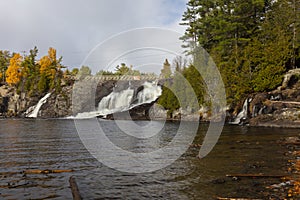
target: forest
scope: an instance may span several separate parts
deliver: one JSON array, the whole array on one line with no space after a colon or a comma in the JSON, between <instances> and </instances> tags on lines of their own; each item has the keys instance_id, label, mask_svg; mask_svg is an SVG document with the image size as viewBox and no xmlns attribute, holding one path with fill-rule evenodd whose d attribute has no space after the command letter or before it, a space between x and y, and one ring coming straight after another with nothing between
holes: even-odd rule
<instances>
[{"instance_id":1,"label":"forest","mask_svg":"<svg viewBox=\"0 0 300 200\"><path fill-rule=\"evenodd\" d=\"M220 72L225 86L227 99L227 104L232 107L236 105L248 95L252 93L271 91L281 84L285 73L291 69L298 68L300 61L299 53L300 39L300 1L292 0L282 0L278 1L270 0L208 0L204 1L196 0L190 0L187 4L187 8L182 18L182 25L187 27L184 35L181 39L186 50L186 54L191 54L197 57L197 47L202 47L208 52L216 64ZM200 106L209 106L209 98L206 94L206 88L201 76L192 64L181 68L176 67L176 72L172 76L175 81L164 87L163 94L158 102L165 107L171 113L181 107L177 99L172 90L186 99L182 101L189 101L190 97L187 90L181 87L180 81L176 81L179 77L178 72L182 74L191 84L198 99ZM183 104L191 107L193 102Z\"/></svg>"}]
</instances>

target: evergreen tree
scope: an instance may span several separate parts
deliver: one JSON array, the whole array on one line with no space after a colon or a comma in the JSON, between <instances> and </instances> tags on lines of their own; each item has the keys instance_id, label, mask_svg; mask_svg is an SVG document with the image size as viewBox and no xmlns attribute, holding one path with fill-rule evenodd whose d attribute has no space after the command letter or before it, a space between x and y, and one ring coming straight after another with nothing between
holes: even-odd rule
<instances>
[{"instance_id":1,"label":"evergreen tree","mask_svg":"<svg viewBox=\"0 0 300 200\"><path fill-rule=\"evenodd\" d=\"M37 88L39 92L40 93L42 94L49 90L49 81L45 73L42 73L38 82L37 87Z\"/></svg>"},{"instance_id":2,"label":"evergreen tree","mask_svg":"<svg viewBox=\"0 0 300 200\"><path fill-rule=\"evenodd\" d=\"M161 71L160 77L163 78L170 78L172 74L171 67L171 66L168 61L167 59L166 59L163 65L163 69Z\"/></svg>"},{"instance_id":3,"label":"evergreen tree","mask_svg":"<svg viewBox=\"0 0 300 200\"><path fill-rule=\"evenodd\" d=\"M184 25L188 25L185 34L182 38L183 42L192 41L206 49L213 58L217 65L222 75L224 81L229 102L237 100L243 97L247 93L255 91L267 91L276 87L282 82L282 74L288 69L296 67L299 62L299 22L300 2L296 0L284 0L280 1L264 0L247 1L243 0L213 0L202 1L190 0L187 5L187 10L183 16ZM189 46L189 52L197 54L195 51L195 46Z\"/></svg>"},{"instance_id":4,"label":"evergreen tree","mask_svg":"<svg viewBox=\"0 0 300 200\"><path fill-rule=\"evenodd\" d=\"M9 65L9 61L11 57L9 51L4 51L0 50L0 82L5 82L6 77L5 76L6 71Z\"/></svg>"},{"instance_id":5,"label":"evergreen tree","mask_svg":"<svg viewBox=\"0 0 300 200\"><path fill-rule=\"evenodd\" d=\"M90 76L91 74L91 69L87 66L82 66L79 70L77 76L80 78L78 79L82 79L86 77L86 76Z\"/></svg>"},{"instance_id":6,"label":"evergreen tree","mask_svg":"<svg viewBox=\"0 0 300 200\"><path fill-rule=\"evenodd\" d=\"M27 56L25 56L25 58L23 62L22 63L22 69L23 73L21 90L25 89L25 92L30 92L32 95L34 90L35 91L39 78L39 66L36 61L36 57L38 53L38 51L37 47L34 47L34 48L30 50L30 54Z\"/></svg>"}]
</instances>

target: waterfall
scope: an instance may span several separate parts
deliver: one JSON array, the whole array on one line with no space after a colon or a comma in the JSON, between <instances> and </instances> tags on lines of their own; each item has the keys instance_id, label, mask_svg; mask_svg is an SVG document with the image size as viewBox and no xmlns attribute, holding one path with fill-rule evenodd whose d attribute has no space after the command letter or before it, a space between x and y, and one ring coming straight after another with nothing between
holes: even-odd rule
<instances>
[{"instance_id":1,"label":"waterfall","mask_svg":"<svg viewBox=\"0 0 300 200\"><path fill-rule=\"evenodd\" d=\"M154 84L153 83L145 82L143 86L144 86L144 89L137 94L138 102L138 104L143 104L143 103L155 101L161 94L162 91L160 87L153 87Z\"/></svg>"},{"instance_id":2,"label":"waterfall","mask_svg":"<svg viewBox=\"0 0 300 200\"><path fill-rule=\"evenodd\" d=\"M247 119L248 109L248 101L249 103L248 99L246 99L243 105L242 111L237 115L233 122L229 123L232 124L236 124L236 125L240 124L242 120Z\"/></svg>"},{"instance_id":3,"label":"waterfall","mask_svg":"<svg viewBox=\"0 0 300 200\"><path fill-rule=\"evenodd\" d=\"M25 113L26 117L33 118L37 118L39 110L40 110L41 106L45 103L46 103L47 99L50 97L51 93L47 93L44 97L40 99L36 106L29 108ZM30 112L30 110L32 110L33 108L33 111Z\"/></svg>"},{"instance_id":4,"label":"waterfall","mask_svg":"<svg viewBox=\"0 0 300 200\"><path fill-rule=\"evenodd\" d=\"M108 95L101 100L98 105L98 111L99 111L104 114L109 114L115 112L121 111L130 107L130 104L133 98L134 90L129 88L128 89L118 92L113 92Z\"/></svg>"},{"instance_id":5,"label":"waterfall","mask_svg":"<svg viewBox=\"0 0 300 200\"><path fill-rule=\"evenodd\" d=\"M143 85L143 90L139 91L136 95L134 89L130 88L130 86L126 89L122 91L117 92L114 90L107 96L102 98L98 105L98 107L96 111L87 112L83 113L79 113L75 118L91 118L96 117L100 115L104 116L110 114L124 111L129 110L134 107L147 103L150 103L158 99L158 97L162 94L162 90L160 86L159 86L155 83L145 82ZM135 102L136 103L132 103L136 98L138 100L133 102Z\"/></svg>"}]
</instances>

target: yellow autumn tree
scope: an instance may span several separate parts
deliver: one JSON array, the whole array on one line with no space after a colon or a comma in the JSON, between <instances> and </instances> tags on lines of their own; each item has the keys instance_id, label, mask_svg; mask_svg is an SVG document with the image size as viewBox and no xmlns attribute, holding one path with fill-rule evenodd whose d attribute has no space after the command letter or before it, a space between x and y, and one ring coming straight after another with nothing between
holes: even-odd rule
<instances>
[{"instance_id":1,"label":"yellow autumn tree","mask_svg":"<svg viewBox=\"0 0 300 200\"><path fill-rule=\"evenodd\" d=\"M40 71L41 73L47 75L52 81L55 77L56 73L57 62L56 55L56 50L54 48L50 47L48 51L48 55L44 56L41 58L39 63L40 65Z\"/></svg>"},{"instance_id":2,"label":"yellow autumn tree","mask_svg":"<svg viewBox=\"0 0 300 200\"><path fill-rule=\"evenodd\" d=\"M18 53L17 53L10 59L10 63L6 72L6 82L10 85L14 85L18 84L21 80L22 76L21 67L22 59L23 59L21 55Z\"/></svg>"}]
</instances>

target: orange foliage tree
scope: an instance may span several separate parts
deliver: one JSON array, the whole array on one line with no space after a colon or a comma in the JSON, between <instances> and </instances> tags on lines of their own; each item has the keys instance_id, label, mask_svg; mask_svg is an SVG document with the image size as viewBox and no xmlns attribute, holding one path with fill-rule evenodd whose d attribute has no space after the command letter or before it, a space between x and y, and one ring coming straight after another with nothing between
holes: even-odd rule
<instances>
[{"instance_id":1,"label":"orange foliage tree","mask_svg":"<svg viewBox=\"0 0 300 200\"><path fill-rule=\"evenodd\" d=\"M6 72L6 82L10 85L16 85L21 81L22 75L22 68L21 66L23 58L22 57L19 53L15 53L11 59L10 58L10 63Z\"/></svg>"},{"instance_id":2,"label":"orange foliage tree","mask_svg":"<svg viewBox=\"0 0 300 200\"><path fill-rule=\"evenodd\" d=\"M52 81L55 78L57 67L56 51L55 49L50 47L48 51L48 55L44 56L41 58L39 63L40 65L40 72L46 74Z\"/></svg>"},{"instance_id":3,"label":"orange foliage tree","mask_svg":"<svg viewBox=\"0 0 300 200\"><path fill-rule=\"evenodd\" d=\"M60 78L62 78L62 73L61 69L62 67L60 63L62 59L62 58L57 59L56 55L56 51L54 48L50 47L48 51L48 55L42 57L39 62L40 67L40 71L41 75L42 76L49 81L50 85L50 88L56 88L60 87ZM41 81L44 81L42 78ZM41 85L43 85L42 82Z\"/></svg>"}]
</instances>

